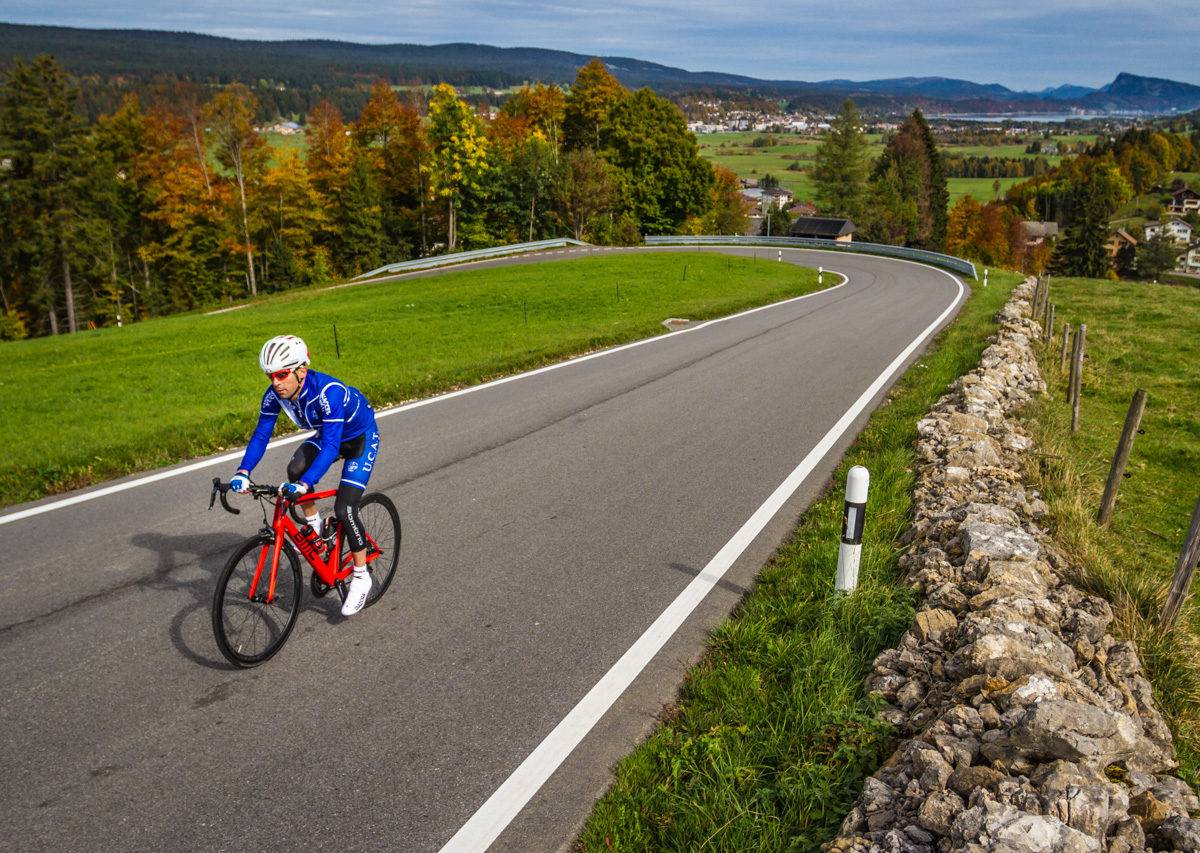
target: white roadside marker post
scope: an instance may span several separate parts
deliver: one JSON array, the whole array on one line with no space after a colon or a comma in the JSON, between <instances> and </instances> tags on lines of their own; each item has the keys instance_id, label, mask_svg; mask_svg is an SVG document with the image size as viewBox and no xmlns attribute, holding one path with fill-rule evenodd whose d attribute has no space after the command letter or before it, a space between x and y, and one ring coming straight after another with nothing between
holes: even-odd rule
<instances>
[{"instance_id":1,"label":"white roadside marker post","mask_svg":"<svg viewBox=\"0 0 1200 853\"><path fill-rule=\"evenodd\" d=\"M823 267L819 266L818 269L818 282L819 286L822 282L823 272Z\"/></svg>"},{"instance_id":2,"label":"white roadside marker post","mask_svg":"<svg viewBox=\"0 0 1200 853\"><path fill-rule=\"evenodd\" d=\"M841 539L835 584L837 592L852 593L857 587L865 513L869 487L869 472L864 466L853 466L848 473L846 487Z\"/></svg>"}]
</instances>

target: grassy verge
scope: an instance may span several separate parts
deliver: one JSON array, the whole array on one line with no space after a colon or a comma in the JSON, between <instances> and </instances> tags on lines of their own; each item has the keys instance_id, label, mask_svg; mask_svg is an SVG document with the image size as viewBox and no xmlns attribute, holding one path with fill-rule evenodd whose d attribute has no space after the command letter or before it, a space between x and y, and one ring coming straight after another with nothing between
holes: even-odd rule
<instances>
[{"instance_id":1,"label":"grassy verge","mask_svg":"<svg viewBox=\"0 0 1200 853\"><path fill-rule=\"evenodd\" d=\"M1200 288L1055 278L1050 288L1059 334L1039 355L1051 395L1029 408L1028 419L1043 454L1037 481L1052 511L1054 532L1080 569L1076 584L1113 602L1117 619L1112 633L1135 640L1159 705L1174 733L1184 779L1200 787L1200 610L1195 606L1196 584L1174 631L1164 632L1157 621L1181 551L1190 518L1200 494L1200 313ZM1115 512L1107 527L1098 526L1096 517L1108 472L1132 398L1138 387L1147 390L1146 410L1132 450ZM1060 368L1061 322L1087 325L1087 349L1078 432L1071 431L1065 372Z\"/></svg>"},{"instance_id":2,"label":"grassy verge","mask_svg":"<svg viewBox=\"0 0 1200 853\"><path fill-rule=\"evenodd\" d=\"M252 428L265 381L257 369L257 352L267 338L285 332L301 335L309 345L315 366L361 388L377 406L430 394L543 364L585 351L666 332L661 322L670 317L706 319L818 289L815 269L711 253L654 253L567 260L284 294L219 314L175 316L119 328L0 344L6 443L0 470L0 505L7 505L243 444Z\"/></svg>"},{"instance_id":3,"label":"grassy verge","mask_svg":"<svg viewBox=\"0 0 1200 853\"><path fill-rule=\"evenodd\" d=\"M862 683L878 653L893 646L911 623L916 603L913 592L896 585L897 539L907 527L911 508L913 447L916 423L957 377L974 368L995 326L992 319L1020 277L998 272L987 289L977 287L958 318L923 359L902 378L847 455L835 479L842 485L848 468L859 463L872 472L859 590L850 598L836 596L833 589L842 506L839 486L806 511L790 540L765 569L735 615L712 634L710 653L688 676L676 705L664 711L660 730L619 766L613 788L599 803L578 842L579 849L637 851L684 850L743 851L813 850L833 836L867 777L893 749L890 729L875 720L873 703L863 695Z\"/></svg>"}]
</instances>

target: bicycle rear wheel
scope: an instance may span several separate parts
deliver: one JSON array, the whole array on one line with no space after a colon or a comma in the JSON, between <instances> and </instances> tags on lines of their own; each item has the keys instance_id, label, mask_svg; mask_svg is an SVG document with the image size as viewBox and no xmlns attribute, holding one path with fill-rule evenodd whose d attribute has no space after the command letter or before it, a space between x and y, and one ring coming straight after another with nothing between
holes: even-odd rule
<instances>
[{"instance_id":1,"label":"bicycle rear wheel","mask_svg":"<svg viewBox=\"0 0 1200 853\"><path fill-rule=\"evenodd\" d=\"M402 531L398 513L392 501L383 493L370 493L361 500L358 509L359 517L368 538L368 560L367 567L372 579L372 586L363 608L370 607L385 593L394 576L401 547ZM349 557L349 545L344 529L342 533L341 553Z\"/></svg>"},{"instance_id":2,"label":"bicycle rear wheel","mask_svg":"<svg viewBox=\"0 0 1200 853\"><path fill-rule=\"evenodd\" d=\"M253 667L269 659L280 649L288 637L298 616L302 598L302 575L296 555L286 546L281 550L273 598L268 604L265 600L269 585L269 552L253 598L250 592L263 549L271 550L272 542L255 536L238 548L226 564L218 580L212 604L212 619L214 635L219 649L226 659L240 667Z\"/></svg>"}]
</instances>

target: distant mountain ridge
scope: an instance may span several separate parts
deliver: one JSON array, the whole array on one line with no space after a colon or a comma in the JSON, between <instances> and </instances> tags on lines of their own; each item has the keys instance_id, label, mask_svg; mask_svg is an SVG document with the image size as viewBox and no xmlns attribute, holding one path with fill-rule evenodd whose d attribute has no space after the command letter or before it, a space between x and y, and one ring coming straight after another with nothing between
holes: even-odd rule
<instances>
[{"instance_id":1,"label":"distant mountain ridge","mask_svg":"<svg viewBox=\"0 0 1200 853\"><path fill-rule=\"evenodd\" d=\"M72 74L104 77L173 75L201 81L268 80L301 87L326 85L330 79L361 82L378 76L426 83L443 81L461 84L501 87L536 81L570 84L591 55L536 48L507 48L461 43L434 45L400 44L374 45L326 40L252 41L182 32L54 27L0 23L0 65L7 66L17 56L30 60L41 53L53 55ZM600 56L617 79L630 88L646 86L667 93L703 90L751 91L766 96L779 96L821 107L835 105L849 95L867 112L907 111L915 107L949 113L1062 112L1070 110L1100 113L1135 112L1162 114L1200 109L1200 85L1120 73L1111 84L1096 90L1075 86L1059 86L1036 92L1016 92L1000 85L937 77L908 77L866 81L836 80L819 81L773 80L716 72L692 72L630 57Z\"/></svg>"}]
</instances>

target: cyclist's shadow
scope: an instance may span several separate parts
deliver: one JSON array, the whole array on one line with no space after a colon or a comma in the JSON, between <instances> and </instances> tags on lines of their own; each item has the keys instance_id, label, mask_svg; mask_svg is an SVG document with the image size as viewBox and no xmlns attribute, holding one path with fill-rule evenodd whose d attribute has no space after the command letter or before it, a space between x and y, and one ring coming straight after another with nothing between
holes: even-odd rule
<instances>
[{"instance_id":1,"label":"cyclist's shadow","mask_svg":"<svg viewBox=\"0 0 1200 853\"><path fill-rule=\"evenodd\" d=\"M186 603L170 622L169 635L174 646L185 657L201 665L216 669L238 669L226 661L217 649L212 630L211 607L216 580L231 552L245 540L245 536L232 533L218 534L167 535L155 533L146 533L133 536L131 543L158 554L158 566L152 574L136 583L147 589L186 593ZM318 600L305 588L301 613L312 611L324 616L329 623L341 622L339 595L333 590L325 597ZM304 563L303 574L306 579L312 570Z\"/></svg>"}]
</instances>

